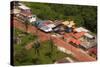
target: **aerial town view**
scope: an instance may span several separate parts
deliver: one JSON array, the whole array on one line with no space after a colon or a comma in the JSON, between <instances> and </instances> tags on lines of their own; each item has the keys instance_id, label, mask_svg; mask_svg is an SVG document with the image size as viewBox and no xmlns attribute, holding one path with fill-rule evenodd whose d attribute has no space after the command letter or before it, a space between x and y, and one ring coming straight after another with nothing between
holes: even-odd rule
<instances>
[{"instance_id":1,"label":"aerial town view","mask_svg":"<svg viewBox=\"0 0 100 67\"><path fill-rule=\"evenodd\" d=\"M10 12L11 20L11 37L12 41L11 48L11 64L15 66L24 65L31 65L50 64L71 63L80 62L85 62L96 61L97 59L97 8L96 6L80 5L61 4L49 3L30 2L19 1L12 1L11 4L11 14Z\"/></svg>"}]
</instances>

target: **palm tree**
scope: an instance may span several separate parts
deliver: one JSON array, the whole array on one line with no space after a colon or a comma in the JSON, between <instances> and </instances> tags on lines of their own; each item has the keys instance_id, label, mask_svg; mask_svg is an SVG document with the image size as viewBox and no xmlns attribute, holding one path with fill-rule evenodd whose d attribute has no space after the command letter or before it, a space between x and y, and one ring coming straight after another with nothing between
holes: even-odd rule
<instances>
[{"instance_id":1,"label":"palm tree","mask_svg":"<svg viewBox=\"0 0 100 67\"><path fill-rule=\"evenodd\" d=\"M52 52L53 50L54 44L52 38L50 34L49 40L50 44L50 48ZM51 32L52 35L53 32Z\"/></svg>"},{"instance_id":2,"label":"palm tree","mask_svg":"<svg viewBox=\"0 0 100 67\"><path fill-rule=\"evenodd\" d=\"M28 31L28 27L30 23L29 23L28 19L25 19L25 28L26 30L25 32L27 35Z\"/></svg>"},{"instance_id":3,"label":"palm tree","mask_svg":"<svg viewBox=\"0 0 100 67\"><path fill-rule=\"evenodd\" d=\"M38 40L39 40L39 35L38 37L39 33L38 35L38 29L36 29L36 33L35 34L37 38L35 39Z\"/></svg>"},{"instance_id":4,"label":"palm tree","mask_svg":"<svg viewBox=\"0 0 100 67\"><path fill-rule=\"evenodd\" d=\"M54 47L53 41L50 35L50 47L52 52L53 50L53 45Z\"/></svg>"},{"instance_id":5,"label":"palm tree","mask_svg":"<svg viewBox=\"0 0 100 67\"><path fill-rule=\"evenodd\" d=\"M40 55L39 54L40 43L38 35L38 29L36 29L35 36L36 34L36 38L34 42L33 47L35 50L35 54L36 54Z\"/></svg>"},{"instance_id":6,"label":"palm tree","mask_svg":"<svg viewBox=\"0 0 100 67\"><path fill-rule=\"evenodd\" d=\"M39 54L40 42L38 40L34 42L34 46L33 46L35 50L35 54L38 54L39 56Z\"/></svg>"}]
</instances>

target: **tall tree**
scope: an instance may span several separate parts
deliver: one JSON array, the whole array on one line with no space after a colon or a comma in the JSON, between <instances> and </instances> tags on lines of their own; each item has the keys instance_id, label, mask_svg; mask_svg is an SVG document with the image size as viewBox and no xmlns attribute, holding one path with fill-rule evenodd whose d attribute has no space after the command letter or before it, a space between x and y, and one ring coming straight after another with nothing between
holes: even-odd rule
<instances>
[{"instance_id":1,"label":"tall tree","mask_svg":"<svg viewBox=\"0 0 100 67\"><path fill-rule=\"evenodd\" d=\"M53 50L53 48L54 44L51 36L50 35L50 41L49 39L50 44L50 48L52 52Z\"/></svg>"},{"instance_id":2,"label":"tall tree","mask_svg":"<svg viewBox=\"0 0 100 67\"><path fill-rule=\"evenodd\" d=\"M26 17L25 22L25 28L26 30L25 32L27 35L28 31L28 27L30 23Z\"/></svg>"},{"instance_id":3,"label":"tall tree","mask_svg":"<svg viewBox=\"0 0 100 67\"><path fill-rule=\"evenodd\" d=\"M35 50L35 54L36 54L40 55L39 54L40 43L37 39L37 41L35 41L33 47Z\"/></svg>"}]
</instances>

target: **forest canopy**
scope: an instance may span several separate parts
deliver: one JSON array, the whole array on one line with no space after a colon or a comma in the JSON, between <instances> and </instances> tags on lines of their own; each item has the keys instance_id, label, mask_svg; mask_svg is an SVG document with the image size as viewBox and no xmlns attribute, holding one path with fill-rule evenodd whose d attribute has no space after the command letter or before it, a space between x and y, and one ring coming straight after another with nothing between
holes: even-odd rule
<instances>
[{"instance_id":1,"label":"forest canopy","mask_svg":"<svg viewBox=\"0 0 100 67\"><path fill-rule=\"evenodd\" d=\"M97 6L88 6L82 5L84 6L80 5L76 5L62 4L57 4L45 3L41 3L27 2L23 2L24 4L31 8L33 14L37 15L38 17L39 18L45 20L64 20L71 19L75 21L78 27L79 26L83 26L90 30L94 33L97 33Z\"/></svg>"}]
</instances>

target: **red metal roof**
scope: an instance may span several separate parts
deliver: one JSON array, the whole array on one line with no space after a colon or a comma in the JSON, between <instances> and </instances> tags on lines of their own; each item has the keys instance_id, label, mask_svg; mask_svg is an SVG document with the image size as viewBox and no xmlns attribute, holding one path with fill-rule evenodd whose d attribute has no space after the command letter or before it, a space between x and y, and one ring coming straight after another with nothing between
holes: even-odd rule
<instances>
[{"instance_id":1,"label":"red metal roof","mask_svg":"<svg viewBox=\"0 0 100 67\"><path fill-rule=\"evenodd\" d=\"M65 33L64 36L65 39L69 38L70 35Z\"/></svg>"},{"instance_id":2,"label":"red metal roof","mask_svg":"<svg viewBox=\"0 0 100 67\"><path fill-rule=\"evenodd\" d=\"M68 42L72 42L76 44L77 45L81 44L81 41L79 40L77 40L73 38L71 38L71 40L70 38Z\"/></svg>"},{"instance_id":3,"label":"red metal roof","mask_svg":"<svg viewBox=\"0 0 100 67\"><path fill-rule=\"evenodd\" d=\"M77 45L81 44L81 42L82 41L78 40L76 42Z\"/></svg>"},{"instance_id":4,"label":"red metal roof","mask_svg":"<svg viewBox=\"0 0 100 67\"><path fill-rule=\"evenodd\" d=\"M75 33L74 36L74 37L78 39L78 38L82 37L85 33L86 32L77 32L79 33Z\"/></svg>"}]
</instances>

